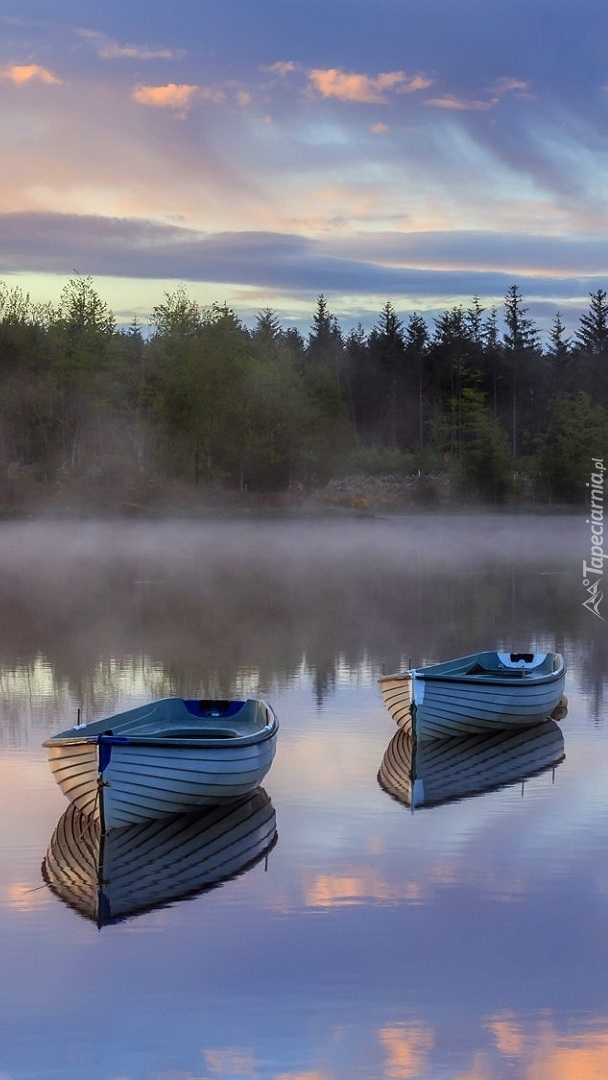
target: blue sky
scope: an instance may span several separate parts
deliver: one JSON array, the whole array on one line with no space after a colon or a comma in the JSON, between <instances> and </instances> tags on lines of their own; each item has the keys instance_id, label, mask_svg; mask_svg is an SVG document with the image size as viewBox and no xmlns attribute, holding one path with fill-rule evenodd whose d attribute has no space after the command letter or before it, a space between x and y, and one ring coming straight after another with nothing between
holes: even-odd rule
<instances>
[{"instance_id":1,"label":"blue sky","mask_svg":"<svg viewBox=\"0 0 608 1080\"><path fill-rule=\"evenodd\" d=\"M0 278L28 290L35 299L55 299L73 271L90 275L120 321L147 321L154 305L181 282L201 304L226 301L249 323L261 308L272 307L284 323L308 325L320 292L343 326L372 325L388 299L404 317L415 310L429 316L478 294L485 307L500 306L509 284L518 283L532 316L545 329L558 310L571 333L592 292L608 283L608 53L608 8L603 0L375 0L282 1L248 0L107 3L5 0L0 10L0 125L4 157L0 185Z\"/></svg>"}]
</instances>

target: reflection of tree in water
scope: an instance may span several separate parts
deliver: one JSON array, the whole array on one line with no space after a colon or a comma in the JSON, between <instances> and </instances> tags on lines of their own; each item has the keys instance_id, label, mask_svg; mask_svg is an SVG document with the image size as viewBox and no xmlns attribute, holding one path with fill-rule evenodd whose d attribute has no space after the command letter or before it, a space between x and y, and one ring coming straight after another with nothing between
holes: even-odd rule
<instances>
[{"instance_id":1,"label":"reflection of tree in water","mask_svg":"<svg viewBox=\"0 0 608 1080\"><path fill-rule=\"evenodd\" d=\"M589 702L589 711L596 721L603 719L603 697L606 684L606 674L608 670L608 626L584 611L585 620L593 619L591 631L585 643L579 646L579 660L582 672L582 685Z\"/></svg>"},{"instance_id":2,"label":"reflection of tree in water","mask_svg":"<svg viewBox=\"0 0 608 1080\"><path fill-rule=\"evenodd\" d=\"M333 692L339 669L383 671L414 663L420 664L497 645L555 649L582 663L586 683L593 688L594 708L600 710L606 678L606 635L597 630L581 602L577 554L562 553L559 545L547 552L548 538L559 531L547 518L533 524L545 537L537 546L528 540L521 519L507 525L507 536L500 534L495 521L431 518L421 523L305 524L242 526L219 524L103 529L87 543L66 528L46 546L42 527L40 545L22 554L13 542L10 557L0 542L0 601L4 615L0 629L0 672L43 658L52 672L57 694L68 694L83 707L85 716L111 710L114 702L140 688L143 697L183 694L220 695L270 693L273 686L289 684L304 672L310 677L319 704ZM484 527L491 533L481 545ZM559 523L564 534L569 519Z\"/></svg>"},{"instance_id":3,"label":"reflection of tree in water","mask_svg":"<svg viewBox=\"0 0 608 1080\"><path fill-rule=\"evenodd\" d=\"M336 683L336 662L334 657L323 670L318 667L314 667L311 672L315 699L318 708L320 708L325 700L330 696L334 690Z\"/></svg>"}]
</instances>

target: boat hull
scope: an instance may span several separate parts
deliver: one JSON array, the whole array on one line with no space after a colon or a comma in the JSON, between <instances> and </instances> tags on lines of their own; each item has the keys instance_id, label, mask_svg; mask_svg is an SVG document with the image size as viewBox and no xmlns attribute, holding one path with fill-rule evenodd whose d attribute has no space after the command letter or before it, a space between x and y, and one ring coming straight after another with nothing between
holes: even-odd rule
<instances>
[{"instance_id":1,"label":"boat hull","mask_svg":"<svg viewBox=\"0 0 608 1080\"><path fill-rule=\"evenodd\" d=\"M565 675L549 683L517 687L476 686L473 691L466 685L459 686L449 682L419 680L414 677L411 714L414 733L418 739L432 739L467 734L473 735L495 730L513 729L541 723L549 717L559 703L565 689Z\"/></svg>"},{"instance_id":2,"label":"boat hull","mask_svg":"<svg viewBox=\"0 0 608 1080\"><path fill-rule=\"evenodd\" d=\"M412 704L412 681L410 672L405 672L382 677L379 681L380 687L384 702L389 712L395 721L398 727L411 730L412 726L411 708Z\"/></svg>"},{"instance_id":3,"label":"boat hull","mask_svg":"<svg viewBox=\"0 0 608 1080\"><path fill-rule=\"evenodd\" d=\"M98 821L102 831L140 824L152 819L176 815L236 799L255 791L267 774L275 757L278 723L270 707L261 702L249 702L248 726L239 734L238 719L232 718L231 733L219 727L219 720L208 729L200 722L198 732L193 721L190 729L168 727L161 731L163 715L178 712L179 722L184 723L173 700L169 700L164 710L157 705L154 715L155 734L147 714L140 720L136 710L82 728L81 735L76 727L46 741L50 768L61 790L79 810Z\"/></svg>"}]
</instances>

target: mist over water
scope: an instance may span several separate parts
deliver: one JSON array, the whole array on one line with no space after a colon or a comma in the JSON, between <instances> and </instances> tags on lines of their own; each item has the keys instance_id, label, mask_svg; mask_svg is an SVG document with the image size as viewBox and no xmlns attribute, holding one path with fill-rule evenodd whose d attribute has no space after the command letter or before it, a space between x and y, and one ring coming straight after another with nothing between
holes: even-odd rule
<instances>
[{"instance_id":1,"label":"mist over water","mask_svg":"<svg viewBox=\"0 0 608 1080\"><path fill-rule=\"evenodd\" d=\"M585 622L576 594L583 551L580 524L575 518L425 517L354 522L306 522L102 524L81 523L13 524L0 529L0 598L5 616L0 627L0 657L5 666L42 654L64 675L81 677L103 656L146 654L167 668L175 657L200 680L212 679L214 689L227 693L234 672L247 664L257 669L263 682L298 668L303 658L323 671L337 653L356 666L366 656L373 664L396 664L405 653L422 661L439 631L447 649L479 648L489 641L526 645L528 634L566 637ZM533 623L537 596L544 600L543 624Z\"/></svg>"},{"instance_id":2,"label":"mist over water","mask_svg":"<svg viewBox=\"0 0 608 1080\"><path fill-rule=\"evenodd\" d=\"M118 700L123 686L115 667L137 666L143 690L155 696L172 693L234 694L244 684L249 693L265 692L292 679L303 666L313 673L320 698L330 689L340 665L355 670L366 664L375 674L413 662L428 662L489 647L580 649L580 636L591 643L587 658L593 660L594 620L582 607L580 572L584 550L584 524L577 517L489 515L455 516L424 515L383 520L215 522L168 521L149 523L36 522L7 524L0 531L0 665L6 672L43 659L58 687L68 687L89 714Z\"/></svg>"}]
</instances>

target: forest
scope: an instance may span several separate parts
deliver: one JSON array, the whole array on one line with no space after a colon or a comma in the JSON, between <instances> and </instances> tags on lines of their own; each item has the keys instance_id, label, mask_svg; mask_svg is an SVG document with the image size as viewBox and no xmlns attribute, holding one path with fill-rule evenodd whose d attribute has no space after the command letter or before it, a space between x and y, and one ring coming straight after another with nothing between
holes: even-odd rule
<instances>
[{"instance_id":1,"label":"forest","mask_svg":"<svg viewBox=\"0 0 608 1080\"><path fill-rule=\"evenodd\" d=\"M174 484L186 489L264 494L318 489L344 475L409 477L414 501L559 504L585 503L592 459L604 458L608 450L608 296L602 288L591 294L574 336L568 336L559 311L544 343L516 284L508 289L502 310L484 308L479 298L446 310L430 324L417 312L402 320L388 300L369 333L360 326L344 335L323 294L317 297L307 339L296 328L282 327L275 312L264 308L249 329L227 305L199 306L181 285L153 309L148 327L121 328L90 277L74 276L66 284L57 305L35 303L19 288L0 282L0 508L9 513L23 491L55 493L65 490L112 491L115 499L145 504L153 491Z\"/></svg>"}]
</instances>

